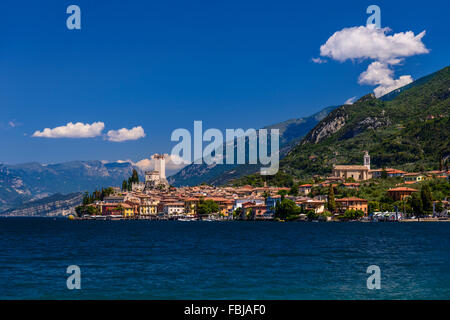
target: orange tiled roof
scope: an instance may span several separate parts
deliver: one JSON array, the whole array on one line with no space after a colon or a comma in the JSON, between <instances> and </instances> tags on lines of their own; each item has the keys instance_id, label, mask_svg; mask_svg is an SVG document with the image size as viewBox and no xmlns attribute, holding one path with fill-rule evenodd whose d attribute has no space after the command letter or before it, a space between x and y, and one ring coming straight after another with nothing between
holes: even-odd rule
<instances>
[{"instance_id":1,"label":"orange tiled roof","mask_svg":"<svg viewBox=\"0 0 450 320\"><path fill-rule=\"evenodd\" d=\"M387 170L385 171L389 174L402 173L404 174L408 172L406 172L401 170L395 169L391 169L393 170Z\"/></svg>"},{"instance_id":2,"label":"orange tiled roof","mask_svg":"<svg viewBox=\"0 0 450 320\"><path fill-rule=\"evenodd\" d=\"M388 190L388 192L392 191L396 192L395 191L403 192L401 191L406 192L410 191L413 192L417 192L418 190L406 187L398 187L396 188L392 188Z\"/></svg>"},{"instance_id":3,"label":"orange tiled roof","mask_svg":"<svg viewBox=\"0 0 450 320\"><path fill-rule=\"evenodd\" d=\"M334 169L341 170L359 170L368 171L368 168L366 166L360 165L336 165L335 164Z\"/></svg>"},{"instance_id":4,"label":"orange tiled roof","mask_svg":"<svg viewBox=\"0 0 450 320\"><path fill-rule=\"evenodd\" d=\"M350 201L354 201L367 202L367 200L365 199L363 199L355 197L350 197L346 198L337 199L334 201L343 202Z\"/></svg>"}]
</instances>

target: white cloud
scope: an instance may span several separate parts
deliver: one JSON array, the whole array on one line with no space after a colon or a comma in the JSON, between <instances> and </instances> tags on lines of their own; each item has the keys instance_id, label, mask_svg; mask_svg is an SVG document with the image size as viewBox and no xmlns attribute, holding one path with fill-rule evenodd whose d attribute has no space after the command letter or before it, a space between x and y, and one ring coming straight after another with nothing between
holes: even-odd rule
<instances>
[{"instance_id":1,"label":"white cloud","mask_svg":"<svg viewBox=\"0 0 450 320\"><path fill-rule=\"evenodd\" d=\"M168 175L175 173L186 166L191 162L186 162L181 158L177 155L170 155L166 154L166 170ZM118 160L114 162L121 163L129 163L137 167L142 171L154 170L155 166L155 160L149 158L145 158L136 162L129 160ZM104 163L108 163L110 161L104 161Z\"/></svg>"},{"instance_id":2,"label":"white cloud","mask_svg":"<svg viewBox=\"0 0 450 320\"><path fill-rule=\"evenodd\" d=\"M367 70L361 74L358 80L360 84L377 85L378 87L374 89L375 96L379 97L396 89L404 86L412 82L413 82L413 78L409 75L402 76L397 79L393 79L393 70L391 70L387 64L376 61L370 64Z\"/></svg>"},{"instance_id":3,"label":"white cloud","mask_svg":"<svg viewBox=\"0 0 450 320\"><path fill-rule=\"evenodd\" d=\"M391 36L385 34L391 30L388 28L382 28L378 29L372 24L367 26L345 28L334 33L320 49L321 56L329 57L335 60L340 61L360 59L371 59L386 62L392 64L398 64L402 58L419 54L429 53L421 39L426 35L424 31L416 35L411 31L396 33Z\"/></svg>"},{"instance_id":4,"label":"white cloud","mask_svg":"<svg viewBox=\"0 0 450 320\"><path fill-rule=\"evenodd\" d=\"M166 160L165 165L167 170L179 170L186 166L187 165L191 163L189 162L185 162L182 158L177 155L170 155L166 154ZM143 159L133 164L143 170L149 170L154 169L155 165L155 161L152 159Z\"/></svg>"},{"instance_id":5,"label":"white cloud","mask_svg":"<svg viewBox=\"0 0 450 320\"><path fill-rule=\"evenodd\" d=\"M88 138L95 137L100 135L104 128L104 122L95 122L91 124L86 123L86 124L79 122L75 123L69 122L64 126L56 127L52 129L46 128L41 131L35 131L31 137L56 138Z\"/></svg>"},{"instance_id":6,"label":"white cloud","mask_svg":"<svg viewBox=\"0 0 450 320\"><path fill-rule=\"evenodd\" d=\"M108 131L107 136L107 140L114 142L121 142L131 140L136 140L145 137L146 135L142 126L138 126L131 129L121 128L123 129L116 130L112 130Z\"/></svg>"},{"instance_id":7,"label":"white cloud","mask_svg":"<svg viewBox=\"0 0 450 320\"><path fill-rule=\"evenodd\" d=\"M355 96L353 97L352 97L346 100L344 104L347 105L351 105L355 102L357 97Z\"/></svg>"},{"instance_id":8,"label":"white cloud","mask_svg":"<svg viewBox=\"0 0 450 320\"><path fill-rule=\"evenodd\" d=\"M317 64L322 64L327 63L327 60L323 59L319 57L317 58L312 58L312 62L316 63Z\"/></svg>"},{"instance_id":9,"label":"white cloud","mask_svg":"<svg viewBox=\"0 0 450 320\"><path fill-rule=\"evenodd\" d=\"M386 35L391 30L388 28L382 28L378 29L373 25L345 28L334 33L320 48L320 54L324 57L328 57L341 62L348 60L357 61L368 60L366 59L375 60L369 66L367 70L360 75L359 80L359 84L377 85L374 91L376 97L379 97L387 93L412 82L413 78L409 75L402 75L398 79L394 79L394 71L389 67L400 64L407 57L419 54L424 54L430 52L421 40L425 35L425 30L416 35L411 31L396 33L392 35Z\"/></svg>"}]
</instances>

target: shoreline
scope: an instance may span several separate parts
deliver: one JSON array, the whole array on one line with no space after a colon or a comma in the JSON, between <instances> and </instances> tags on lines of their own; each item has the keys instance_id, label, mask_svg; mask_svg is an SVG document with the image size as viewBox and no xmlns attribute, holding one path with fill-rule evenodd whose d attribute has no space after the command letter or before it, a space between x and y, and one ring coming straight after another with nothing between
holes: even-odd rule
<instances>
[{"instance_id":1,"label":"shoreline","mask_svg":"<svg viewBox=\"0 0 450 320\"><path fill-rule=\"evenodd\" d=\"M224 220L216 219L206 219L202 220L198 219L165 219L157 218L145 219L109 218L80 218L76 217L70 218L67 216L57 216L53 217L39 216L0 216L0 219L6 219L10 218L15 219L31 219L29 218L38 219L59 220L82 221L166 221L189 222L269 222L292 223L315 223L319 222L326 223L353 223L357 222L362 223L394 223L396 222L401 223L424 222L450 222L450 218L421 218L420 220L416 219L404 219L389 221L356 220L342 221L335 220L325 221L312 220L312 221L303 220L285 221L281 221L273 219L269 220L232 220L222 219Z\"/></svg>"}]
</instances>

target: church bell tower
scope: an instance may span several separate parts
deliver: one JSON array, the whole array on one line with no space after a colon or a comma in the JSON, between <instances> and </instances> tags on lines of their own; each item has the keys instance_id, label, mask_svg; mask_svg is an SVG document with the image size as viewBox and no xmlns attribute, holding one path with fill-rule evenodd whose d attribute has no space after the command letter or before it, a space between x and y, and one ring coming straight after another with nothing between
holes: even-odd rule
<instances>
[{"instance_id":1,"label":"church bell tower","mask_svg":"<svg viewBox=\"0 0 450 320\"><path fill-rule=\"evenodd\" d=\"M365 165L368 169L369 171L370 169L370 154L369 156L368 151L365 151L364 157L363 159L364 167Z\"/></svg>"}]
</instances>

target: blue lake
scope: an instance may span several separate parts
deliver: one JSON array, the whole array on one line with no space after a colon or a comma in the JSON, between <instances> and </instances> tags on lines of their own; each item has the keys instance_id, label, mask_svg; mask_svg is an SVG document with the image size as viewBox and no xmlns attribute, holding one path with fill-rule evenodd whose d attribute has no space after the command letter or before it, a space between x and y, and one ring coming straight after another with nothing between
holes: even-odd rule
<instances>
[{"instance_id":1,"label":"blue lake","mask_svg":"<svg viewBox=\"0 0 450 320\"><path fill-rule=\"evenodd\" d=\"M65 219L23 218L2 218L0 222L0 299L450 299L450 223L288 223L266 222L187 222L165 221L70 221ZM69 265L78 265L81 270L81 290L68 290L66 286L66 270ZM371 264L381 268L381 290L367 290L366 280L370 275L365 272Z\"/></svg>"}]
</instances>

